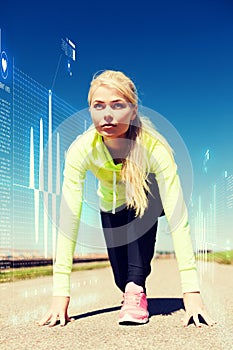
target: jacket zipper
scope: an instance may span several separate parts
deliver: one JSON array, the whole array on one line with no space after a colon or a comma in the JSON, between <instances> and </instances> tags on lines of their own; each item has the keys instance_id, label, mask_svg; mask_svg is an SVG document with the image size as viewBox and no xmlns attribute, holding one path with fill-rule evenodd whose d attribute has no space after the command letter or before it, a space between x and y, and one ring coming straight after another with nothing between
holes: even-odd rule
<instances>
[{"instance_id":1,"label":"jacket zipper","mask_svg":"<svg viewBox=\"0 0 233 350\"><path fill-rule=\"evenodd\" d=\"M112 210L112 214L115 214L116 204L116 173L114 170L113 175L113 197Z\"/></svg>"}]
</instances>

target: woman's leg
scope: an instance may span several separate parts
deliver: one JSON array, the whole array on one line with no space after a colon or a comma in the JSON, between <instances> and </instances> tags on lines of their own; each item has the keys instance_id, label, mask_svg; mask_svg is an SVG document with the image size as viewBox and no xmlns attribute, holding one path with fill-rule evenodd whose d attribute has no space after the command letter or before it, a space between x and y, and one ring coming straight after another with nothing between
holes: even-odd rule
<instances>
[{"instance_id":1,"label":"woman's leg","mask_svg":"<svg viewBox=\"0 0 233 350\"><path fill-rule=\"evenodd\" d=\"M138 285L142 286L145 292L145 284L147 276L150 274L151 268L150 264L154 254L158 221L158 217L161 216L163 210L157 184L153 175L149 180L151 192L148 196L148 206L142 218L135 217L135 211L132 209L123 208L114 214L107 212L101 212L102 224L110 261L112 268L116 285L124 292L126 284L129 282L133 282Z\"/></svg>"},{"instance_id":2,"label":"woman's leg","mask_svg":"<svg viewBox=\"0 0 233 350\"><path fill-rule=\"evenodd\" d=\"M154 255L154 251L156 239L157 227L157 220L154 225L145 233L140 237L134 241L128 244L127 248L128 258L128 270L127 279L126 283L133 282L138 285L143 287L145 294L146 292L146 279L151 271L151 261Z\"/></svg>"},{"instance_id":3,"label":"woman's leg","mask_svg":"<svg viewBox=\"0 0 233 350\"><path fill-rule=\"evenodd\" d=\"M115 282L119 289L124 292L127 281L128 273L128 259L127 244L121 244L121 237L124 242L123 236L125 235L125 230L124 228L128 221L128 213L126 209L124 209L114 214L107 212L101 212L101 217L103 230L105 238L107 249L110 262L113 272Z\"/></svg>"},{"instance_id":4,"label":"woman's leg","mask_svg":"<svg viewBox=\"0 0 233 350\"><path fill-rule=\"evenodd\" d=\"M148 179L148 184L150 188L150 193L148 193L148 206L144 214L141 218L135 218L135 215L133 211L129 211L129 217L128 221L131 222L127 232L129 239L128 250L128 274L127 283L131 281L138 285L143 287L145 293L146 291L146 279L151 271L151 261L154 255L158 222L158 217L165 215L163 209L158 187L154 174L149 174Z\"/></svg>"}]
</instances>

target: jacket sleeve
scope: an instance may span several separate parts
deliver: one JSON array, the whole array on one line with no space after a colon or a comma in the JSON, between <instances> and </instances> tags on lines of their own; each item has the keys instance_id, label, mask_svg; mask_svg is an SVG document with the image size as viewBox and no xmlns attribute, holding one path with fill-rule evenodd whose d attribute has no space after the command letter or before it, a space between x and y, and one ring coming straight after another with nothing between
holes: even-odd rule
<instances>
[{"instance_id":1,"label":"jacket sleeve","mask_svg":"<svg viewBox=\"0 0 233 350\"><path fill-rule=\"evenodd\" d=\"M200 290L196 265L194 252L191 239L190 230L190 226L188 220L188 211L184 199L176 164L172 154L161 143L155 147L156 151L154 151L152 158L153 158L152 163L154 167L154 173L155 173L164 210L171 234L172 234L174 249L181 278L181 284L182 292L195 292Z\"/></svg>"},{"instance_id":2,"label":"jacket sleeve","mask_svg":"<svg viewBox=\"0 0 233 350\"><path fill-rule=\"evenodd\" d=\"M70 274L72 269L73 257L77 239L82 207L84 182L86 173L85 166L85 156L78 138L71 146L68 151L66 156L64 173L64 177L62 189L62 194L60 206L60 210L58 234L56 253L56 257L53 272L53 296L70 296Z\"/></svg>"}]
</instances>

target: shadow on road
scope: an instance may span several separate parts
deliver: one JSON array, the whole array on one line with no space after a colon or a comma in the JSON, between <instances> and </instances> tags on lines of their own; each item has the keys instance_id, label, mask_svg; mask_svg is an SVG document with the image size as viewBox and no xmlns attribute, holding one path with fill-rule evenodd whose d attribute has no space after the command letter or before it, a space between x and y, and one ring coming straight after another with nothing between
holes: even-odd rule
<instances>
[{"instance_id":1,"label":"shadow on road","mask_svg":"<svg viewBox=\"0 0 233 350\"><path fill-rule=\"evenodd\" d=\"M106 308L92 311L82 314L74 316L69 316L72 318L76 320L85 318L101 314L103 314L116 311L119 310L120 310L121 306L116 306L114 307Z\"/></svg>"},{"instance_id":2,"label":"shadow on road","mask_svg":"<svg viewBox=\"0 0 233 350\"><path fill-rule=\"evenodd\" d=\"M184 308L183 298L148 298L148 307L150 316L161 315L169 315Z\"/></svg>"},{"instance_id":3,"label":"shadow on road","mask_svg":"<svg viewBox=\"0 0 233 350\"><path fill-rule=\"evenodd\" d=\"M169 315L181 309L184 309L183 299L181 298L148 298L148 306L150 317L152 316L159 315ZM103 314L120 310L121 306L113 306L115 307L111 307L92 311L83 314L72 316L71 317L76 320L101 314Z\"/></svg>"}]
</instances>

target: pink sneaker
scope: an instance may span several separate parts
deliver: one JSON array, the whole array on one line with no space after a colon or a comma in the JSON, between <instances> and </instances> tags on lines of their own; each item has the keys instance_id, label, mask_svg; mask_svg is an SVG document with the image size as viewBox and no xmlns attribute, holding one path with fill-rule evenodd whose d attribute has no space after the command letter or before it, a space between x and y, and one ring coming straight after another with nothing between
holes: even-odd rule
<instances>
[{"instance_id":1,"label":"pink sneaker","mask_svg":"<svg viewBox=\"0 0 233 350\"><path fill-rule=\"evenodd\" d=\"M148 307L147 299L142 287L138 285L133 282L129 282L126 286L125 292L124 295L124 302L121 309L119 319L119 324L130 323L132 323L143 324L148 322L149 314L147 309Z\"/></svg>"}]
</instances>

